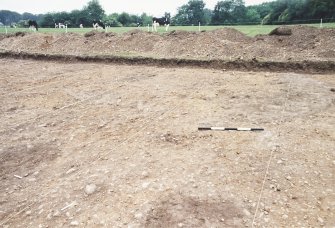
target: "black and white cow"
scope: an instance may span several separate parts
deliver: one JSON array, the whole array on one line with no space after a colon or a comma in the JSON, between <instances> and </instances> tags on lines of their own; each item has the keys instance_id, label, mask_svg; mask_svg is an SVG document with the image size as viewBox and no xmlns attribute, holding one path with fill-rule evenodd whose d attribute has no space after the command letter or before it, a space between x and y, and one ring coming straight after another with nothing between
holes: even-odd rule
<instances>
[{"instance_id":1,"label":"black and white cow","mask_svg":"<svg viewBox=\"0 0 335 228\"><path fill-rule=\"evenodd\" d=\"M59 24L55 23L55 28L66 28L66 25L63 23L57 23Z\"/></svg>"},{"instance_id":2,"label":"black and white cow","mask_svg":"<svg viewBox=\"0 0 335 228\"><path fill-rule=\"evenodd\" d=\"M28 20L28 23L29 29L35 30L35 28L37 32L38 30L38 25L36 21L34 20Z\"/></svg>"},{"instance_id":3,"label":"black and white cow","mask_svg":"<svg viewBox=\"0 0 335 228\"><path fill-rule=\"evenodd\" d=\"M156 31L157 33L157 26L164 25L165 27L165 29L167 32L170 24L170 21L169 17L165 17L159 18L153 17L152 20L152 31Z\"/></svg>"},{"instance_id":4,"label":"black and white cow","mask_svg":"<svg viewBox=\"0 0 335 228\"><path fill-rule=\"evenodd\" d=\"M105 29L106 27L104 23L100 20L98 21L93 21L93 28L96 29Z\"/></svg>"}]
</instances>

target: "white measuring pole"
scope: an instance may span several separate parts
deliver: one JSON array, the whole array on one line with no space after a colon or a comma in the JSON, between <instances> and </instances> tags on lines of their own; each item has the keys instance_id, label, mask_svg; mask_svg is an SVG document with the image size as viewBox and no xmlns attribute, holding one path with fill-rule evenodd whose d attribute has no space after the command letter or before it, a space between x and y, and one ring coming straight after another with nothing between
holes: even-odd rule
<instances>
[{"instance_id":1,"label":"white measuring pole","mask_svg":"<svg viewBox=\"0 0 335 228\"><path fill-rule=\"evenodd\" d=\"M323 24L323 19L321 18L320 24L320 28L324 27L323 26L322 22Z\"/></svg>"},{"instance_id":2,"label":"white measuring pole","mask_svg":"<svg viewBox=\"0 0 335 228\"><path fill-rule=\"evenodd\" d=\"M66 33L68 32L68 28L67 24L65 25Z\"/></svg>"},{"instance_id":3,"label":"white measuring pole","mask_svg":"<svg viewBox=\"0 0 335 228\"><path fill-rule=\"evenodd\" d=\"M199 31L200 33L201 28L201 24L199 20L198 32Z\"/></svg>"},{"instance_id":4,"label":"white measuring pole","mask_svg":"<svg viewBox=\"0 0 335 228\"><path fill-rule=\"evenodd\" d=\"M5 26L5 30L6 34L8 33L7 30L7 26Z\"/></svg>"},{"instance_id":5,"label":"white measuring pole","mask_svg":"<svg viewBox=\"0 0 335 228\"><path fill-rule=\"evenodd\" d=\"M148 32L150 32L150 28L148 23L147 29L148 27Z\"/></svg>"}]
</instances>

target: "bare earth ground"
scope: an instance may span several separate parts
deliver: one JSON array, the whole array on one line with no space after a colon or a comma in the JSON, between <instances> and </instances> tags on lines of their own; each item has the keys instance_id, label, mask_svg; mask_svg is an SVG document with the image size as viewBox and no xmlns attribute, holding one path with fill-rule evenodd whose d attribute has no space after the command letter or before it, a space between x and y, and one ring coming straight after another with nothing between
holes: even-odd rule
<instances>
[{"instance_id":1,"label":"bare earth ground","mask_svg":"<svg viewBox=\"0 0 335 228\"><path fill-rule=\"evenodd\" d=\"M335 85L334 74L312 75L308 74L258 72L243 72L181 68L167 68L81 63L64 63L23 60L0 59L0 143L0 227L65 227L69 226L92 227L249 227L254 223L254 227L333 227L335 223L335 198L334 187L335 155L334 148L335 130ZM196 127L204 125L235 127L265 127L265 132L199 132Z\"/></svg>"},{"instance_id":2,"label":"bare earth ground","mask_svg":"<svg viewBox=\"0 0 335 228\"><path fill-rule=\"evenodd\" d=\"M289 26L293 33L289 36L267 35L260 35L252 38L232 28L227 28L204 32L171 31L164 34L146 32L139 30L135 30L122 34L98 32L94 31L85 34L69 33L65 34L19 33L8 35L0 35L0 51L8 51L52 54L95 55L140 56L158 58L205 59L214 59L234 61L239 60L276 61L289 61L287 62L308 60L315 61L335 61L335 29L322 29L306 26Z\"/></svg>"}]
</instances>

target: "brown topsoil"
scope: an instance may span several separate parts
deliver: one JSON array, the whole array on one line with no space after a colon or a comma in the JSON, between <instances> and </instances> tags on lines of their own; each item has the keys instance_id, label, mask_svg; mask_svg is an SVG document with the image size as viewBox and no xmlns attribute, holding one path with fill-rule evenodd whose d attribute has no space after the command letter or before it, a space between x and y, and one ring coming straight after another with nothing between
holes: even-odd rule
<instances>
[{"instance_id":1,"label":"brown topsoil","mask_svg":"<svg viewBox=\"0 0 335 228\"><path fill-rule=\"evenodd\" d=\"M129 58L170 59L178 59L177 64L184 63L180 60L192 60L205 61L204 65L213 60L236 62L244 63L267 62L293 63L300 62L310 62L315 64L311 68L322 68L328 70L334 68L335 54L335 29L322 29L306 26L290 26L277 30L285 33L272 32L268 35L259 35L252 38L232 28L225 28L212 31L200 32L173 31L163 34L134 30L121 34L92 31L83 35L75 33L59 34L25 33L20 32L15 34L0 36L0 50L4 53L15 53L42 54L48 57L57 55L85 56L116 56ZM293 72L297 68L303 68L307 66L295 66L284 64L281 68L292 68ZM249 68L257 68L259 64L254 65ZM225 65L219 67L231 68ZM191 61L186 61L186 66ZM325 67L324 62L329 62Z\"/></svg>"}]
</instances>

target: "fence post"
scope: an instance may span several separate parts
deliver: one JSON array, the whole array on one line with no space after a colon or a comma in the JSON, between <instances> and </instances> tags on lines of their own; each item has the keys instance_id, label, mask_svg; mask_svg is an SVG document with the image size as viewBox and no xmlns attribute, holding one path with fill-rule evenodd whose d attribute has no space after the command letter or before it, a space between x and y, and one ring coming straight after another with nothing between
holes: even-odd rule
<instances>
[{"instance_id":1,"label":"fence post","mask_svg":"<svg viewBox=\"0 0 335 228\"><path fill-rule=\"evenodd\" d=\"M320 28L324 27L323 26L322 22L323 24L323 19L321 18L320 24Z\"/></svg>"},{"instance_id":2,"label":"fence post","mask_svg":"<svg viewBox=\"0 0 335 228\"><path fill-rule=\"evenodd\" d=\"M199 20L198 32L199 31L200 33L201 29L201 24Z\"/></svg>"}]
</instances>

